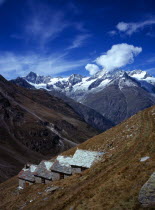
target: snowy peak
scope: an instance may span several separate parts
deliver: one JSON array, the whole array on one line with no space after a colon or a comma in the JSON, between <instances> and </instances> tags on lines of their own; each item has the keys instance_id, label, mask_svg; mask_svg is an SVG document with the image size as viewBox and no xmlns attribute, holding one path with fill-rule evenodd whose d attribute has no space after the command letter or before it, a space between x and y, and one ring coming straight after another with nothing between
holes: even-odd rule
<instances>
[{"instance_id":1,"label":"snowy peak","mask_svg":"<svg viewBox=\"0 0 155 210\"><path fill-rule=\"evenodd\" d=\"M80 82L82 82L82 80L83 76L78 74L72 74L69 78L68 80L71 85L74 85Z\"/></svg>"},{"instance_id":2,"label":"snowy peak","mask_svg":"<svg viewBox=\"0 0 155 210\"><path fill-rule=\"evenodd\" d=\"M98 92L110 85L114 84L118 85L120 89L127 87L139 86L142 87L149 92L154 93L155 87L155 78L150 75L145 71L140 70L126 71L125 71L118 69L114 71L109 71L103 70L98 72L94 75L89 77L85 77L79 74L72 74L71 76L67 77L61 77L41 76L33 72L30 72L24 79L37 89L42 88L43 88L50 91L51 90L55 90L63 93L69 97L70 97L77 100L78 97L80 102L82 96L83 98L85 94L92 92Z\"/></svg>"},{"instance_id":3,"label":"snowy peak","mask_svg":"<svg viewBox=\"0 0 155 210\"><path fill-rule=\"evenodd\" d=\"M42 76L35 74L37 73L31 72L23 79L26 79L28 82L36 84L45 83L46 83L46 84L50 82L51 77L49 76Z\"/></svg>"},{"instance_id":4,"label":"snowy peak","mask_svg":"<svg viewBox=\"0 0 155 210\"><path fill-rule=\"evenodd\" d=\"M33 72L31 72L23 79L25 79L29 82L34 83L36 83L37 74Z\"/></svg>"},{"instance_id":5,"label":"snowy peak","mask_svg":"<svg viewBox=\"0 0 155 210\"><path fill-rule=\"evenodd\" d=\"M137 79L146 79L148 77L153 77L145 71L139 70L134 70L129 72L128 71L128 75Z\"/></svg>"}]
</instances>

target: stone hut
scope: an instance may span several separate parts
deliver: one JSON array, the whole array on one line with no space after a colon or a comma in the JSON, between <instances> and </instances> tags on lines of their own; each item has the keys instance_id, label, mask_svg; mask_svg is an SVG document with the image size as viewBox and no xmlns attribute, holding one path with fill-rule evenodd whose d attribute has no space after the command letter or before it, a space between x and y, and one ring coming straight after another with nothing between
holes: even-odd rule
<instances>
[{"instance_id":1,"label":"stone hut","mask_svg":"<svg viewBox=\"0 0 155 210\"><path fill-rule=\"evenodd\" d=\"M28 186L33 184L34 183L35 183L34 173L37 167L36 165L30 164L32 165L28 164L30 165L25 165L27 166L23 168L18 175L19 183L19 188L24 188Z\"/></svg>"},{"instance_id":2,"label":"stone hut","mask_svg":"<svg viewBox=\"0 0 155 210\"><path fill-rule=\"evenodd\" d=\"M60 178L58 179L63 179L68 177L72 175L71 166L70 164L72 157L58 156L56 159L56 160L51 168L52 173L57 174L57 176Z\"/></svg>"},{"instance_id":3,"label":"stone hut","mask_svg":"<svg viewBox=\"0 0 155 210\"><path fill-rule=\"evenodd\" d=\"M72 174L79 173L80 173L85 170L91 167L94 163L98 161L104 153L102 152L92 151L77 149L74 155L73 156L71 163Z\"/></svg>"},{"instance_id":4,"label":"stone hut","mask_svg":"<svg viewBox=\"0 0 155 210\"><path fill-rule=\"evenodd\" d=\"M36 170L34 174L35 178L35 182L38 183L42 183L46 184L50 182L55 180L59 180L59 176L56 174L51 172L50 168L51 168L54 163L54 161L48 161L42 160L44 161L41 161Z\"/></svg>"}]
</instances>

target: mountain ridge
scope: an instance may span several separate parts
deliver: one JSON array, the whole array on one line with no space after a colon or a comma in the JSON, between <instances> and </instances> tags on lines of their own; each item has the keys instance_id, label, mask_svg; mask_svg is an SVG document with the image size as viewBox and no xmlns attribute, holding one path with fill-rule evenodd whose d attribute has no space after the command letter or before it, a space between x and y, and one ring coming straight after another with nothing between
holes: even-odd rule
<instances>
[{"instance_id":1,"label":"mountain ridge","mask_svg":"<svg viewBox=\"0 0 155 210\"><path fill-rule=\"evenodd\" d=\"M106 72L103 70L98 72L94 75L89 77L84 77L78 74L74 74L68 77L64 78L61 77L57 78L53 78L48 76L48 82L45 76L44 79L45 83L38 83L38 79L36 79L41 77L32 72L25 77L23 77L28 83L38 89L45 89L49 92L54 93L60 98L64 95L84 105L93 109L99 113L113 124L117 124L121 122L139 111L151 106L155 104L155 78L153 77L145 71L140 70L126 71L121 70L117 69L116 71L110 72ZM30 79L31 74L33 77ZM132 98L132 92L134 100ZM35 74L35 80L34 78Z\"/></svg>"}]
</instances>

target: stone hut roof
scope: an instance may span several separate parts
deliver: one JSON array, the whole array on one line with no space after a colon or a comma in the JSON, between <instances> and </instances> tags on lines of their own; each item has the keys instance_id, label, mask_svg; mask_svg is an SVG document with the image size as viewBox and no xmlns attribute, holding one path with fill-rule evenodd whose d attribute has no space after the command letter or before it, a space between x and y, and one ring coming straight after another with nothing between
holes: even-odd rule
<instances>
[{"instance_id":1,"label":"stone hut roof","mask_svg":"<svg viewBox=\"0 0 155 210\"><path fill-rule=\"evenodd\" d=\"M47 161L43 160L43 162L42 160L35 171L34 175L37 176L42 177L46 179L52 179L52 171L51 173L50 169L54 163L53 161Z\"/></svg>"},{"instance_id":2,"label":"stone hut roof","mask_svg":"<svg viewBox=\"0 0 155 210\"><path fill-rule=\"evenodd\" d=\"M51 171L58 172L66 174L71 174L71 167L70 162L71 164L72 157L58 156L56 159L56 160L51 168Z\"/></svg>"},{"instance_id":3,"label":"stone hut roof","mask_svg":"<svg viewBox=\"0 0 155 210\"><path fill-rule=\"evenodd\" d=\"M34 176L35 171L37 167L36 165L31 164L29 168L25 169L27 168L23 168L18 175L18 178L23 179L28 181L33 182L35 181Z\"/></svg>"},{"instance_id":4,"label":"stone hut roof","mask_svg":"<svg viewBox=\"0 0 155 210\"><path fill-rule=\"evenodd\" d=\"M103 152L92 151L77 149L71 161L71 165L73 166L77 166L86 168L90 168L94 163L100 159L100 157L105 153Z\"/></svg>"},{"instance_id":5,"label":"stone hut roof","mask_svg":"<svg viewBox=\"0 0 155 210\"><path fill-rule=\"evenodd\" d=\"M51 168L51 171L61 173L67 174L71 174L71 166L69 165L64 165L59 162L60 161L55 161L55 162Z\"/></svg>"}]
</instances>

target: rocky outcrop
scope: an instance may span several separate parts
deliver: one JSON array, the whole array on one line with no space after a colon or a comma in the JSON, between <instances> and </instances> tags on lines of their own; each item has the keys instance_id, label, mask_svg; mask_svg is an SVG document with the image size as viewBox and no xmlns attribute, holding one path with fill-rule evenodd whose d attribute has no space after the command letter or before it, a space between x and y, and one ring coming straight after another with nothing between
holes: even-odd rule
<instances>
[{"instance_id":1,"label":"rocky outcrop","mask_svg":"<svg viewBox=\"0 0 155 210\"><path fill-rule=\"evenodd\" d=\"M35 87L27 82L26 80L20 77L17 78L13 80L10 80L11 83L12 81L12 83L25 88L31 89L35 89Z\"/></svg>"},{"instance_id":2,"label":"rocky outcrop","mask_svg":"<svg viewBox=\"0 0 155 210\"><path fill-rule=\"evenodd\" d=\"M78 83L82 81L83 76L78 74L72 74L69 78L68 80L71 85L73 86Z\"/></svg>"},{"instance_id":3,"label":"rocky outcrop","mask_svg":"<svg viewBox=\"0 0 155 210\"><path fill-rule=\"evenodd\" d=\"M37 73L31 72L25 77L23 78L25 79L29 82L36 84L45 83L45 84L49 82L50 82L51 77L49 76L42 76L35 74Z\"/></svg>"},{"instance_id":4,"label":"rocky outcrop","mask_svg":"<svg viewBox=\"0 0 155 210\"><path fill-rule=\"evenodd\" d=\"M155 171L148 180L142 187L140 191L138 199L140 203L141 203L143 207L155 207Z\"/></svg>"}]
</instances>

